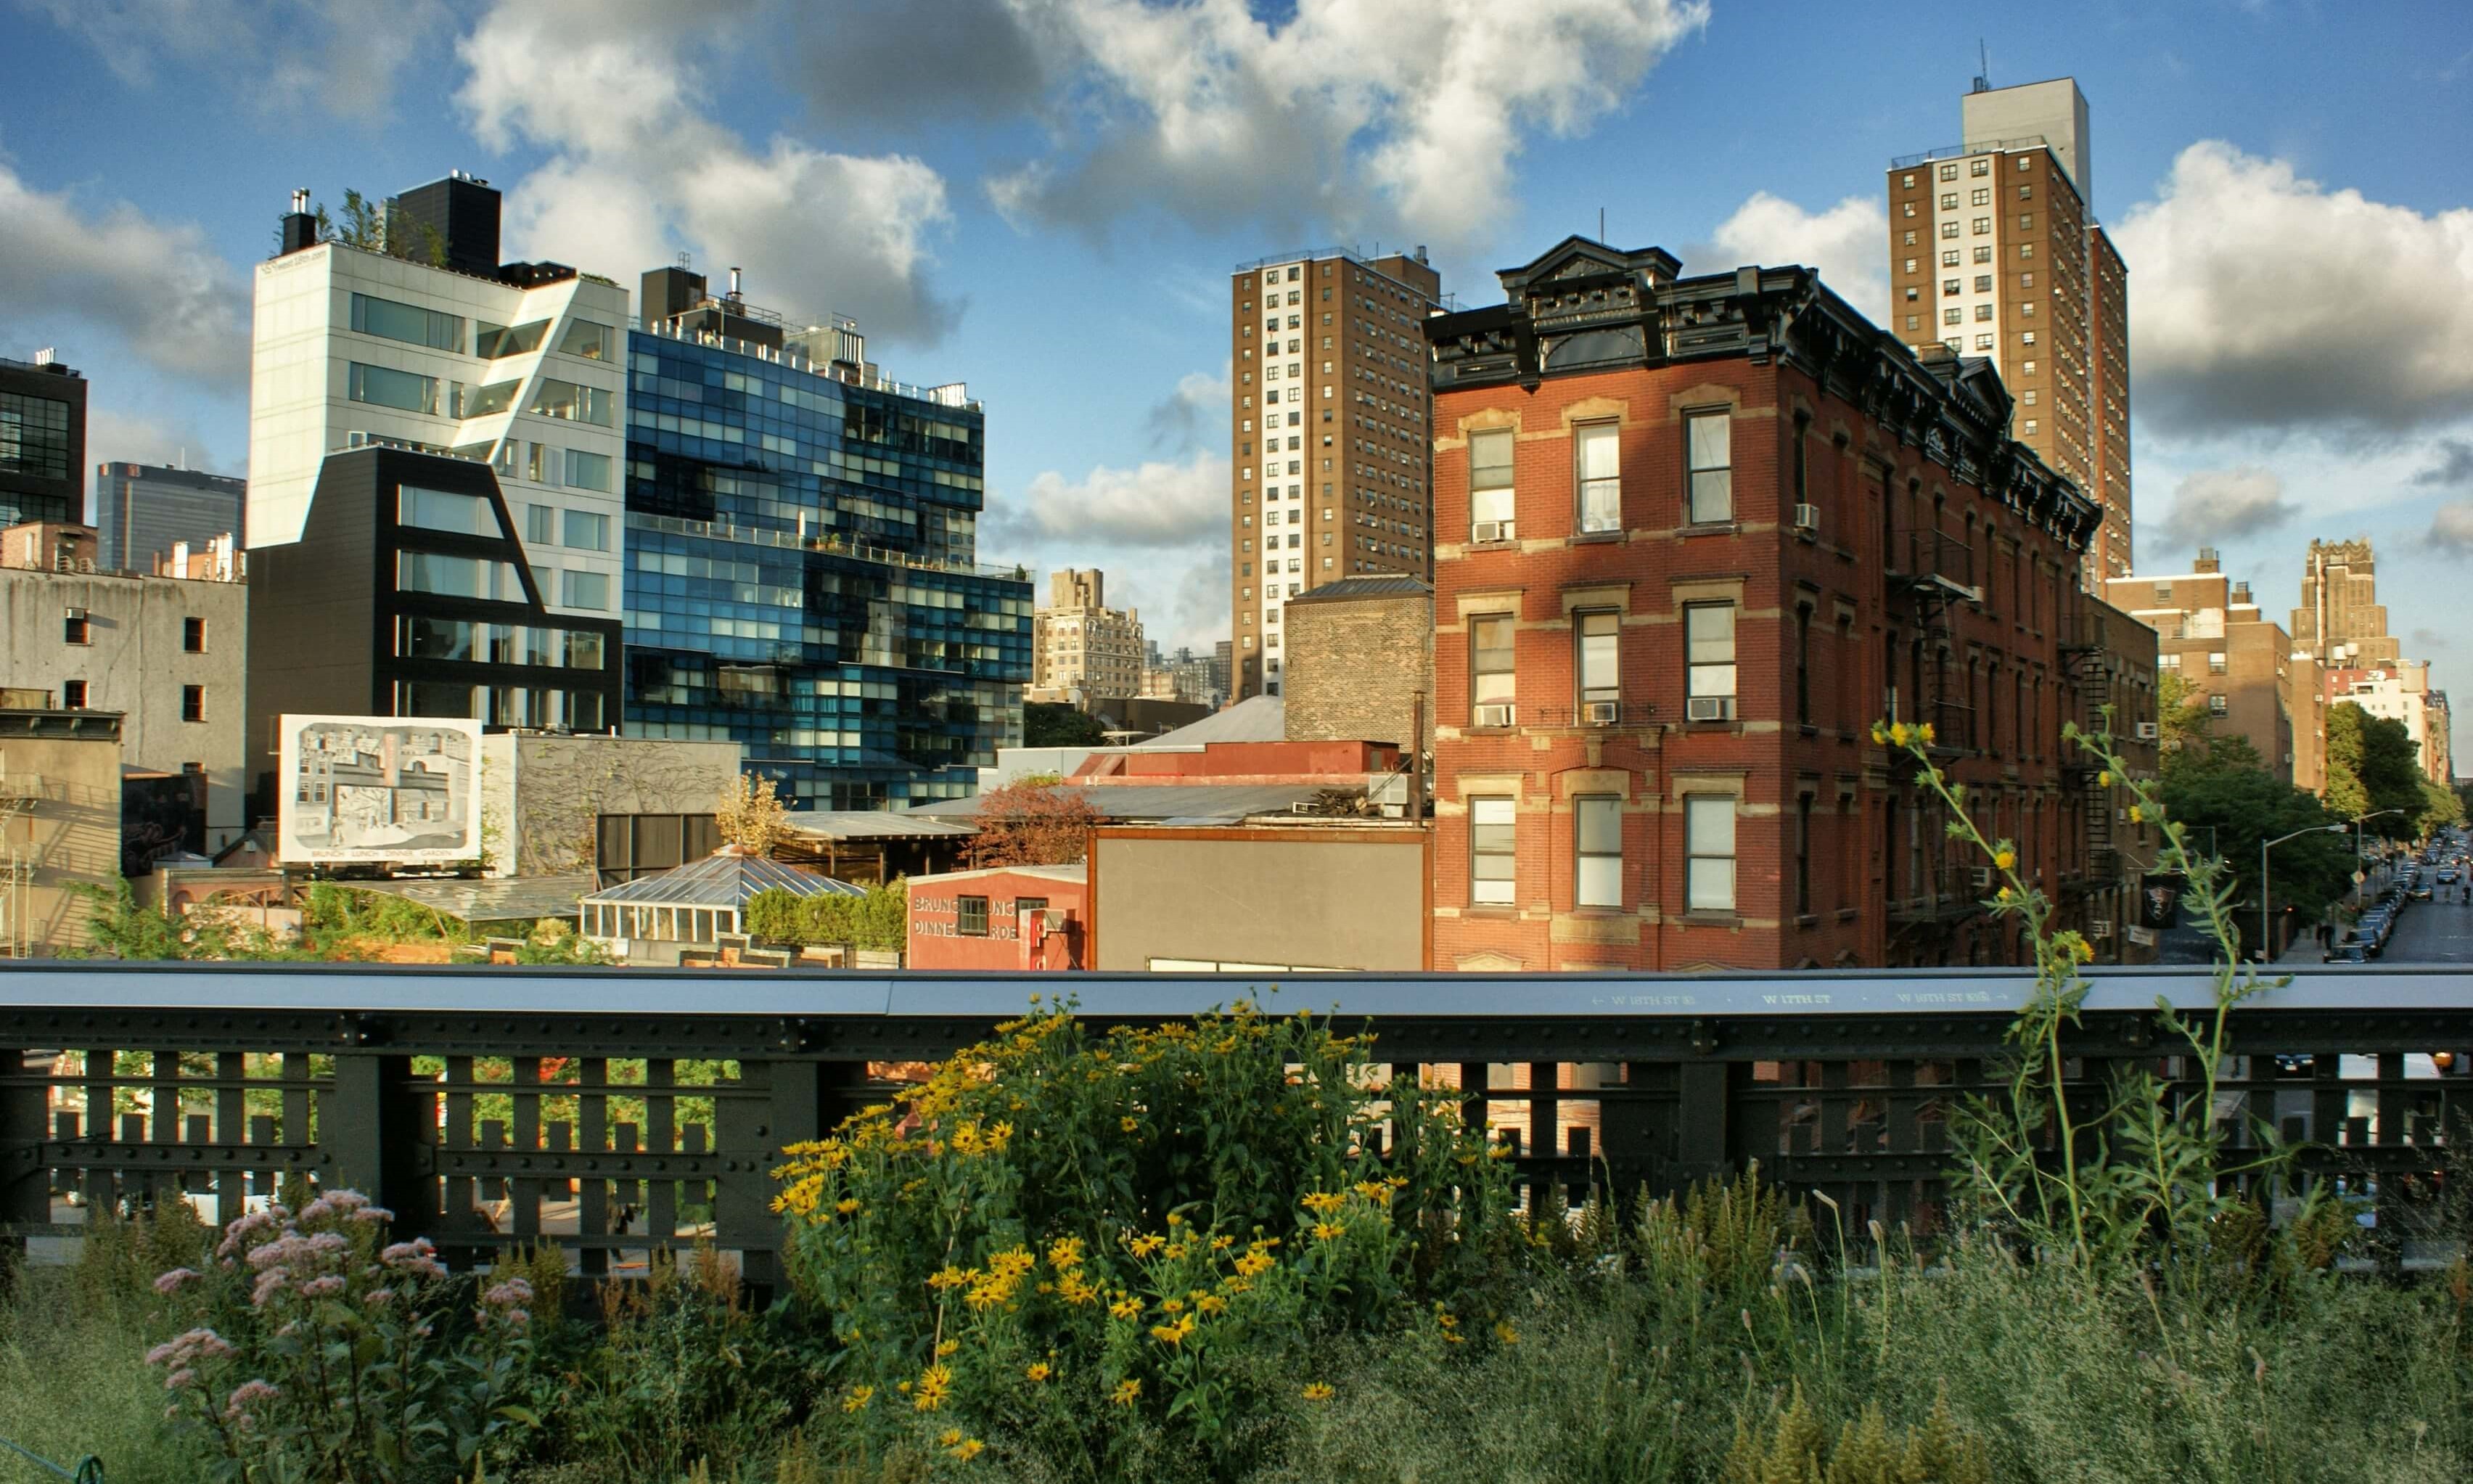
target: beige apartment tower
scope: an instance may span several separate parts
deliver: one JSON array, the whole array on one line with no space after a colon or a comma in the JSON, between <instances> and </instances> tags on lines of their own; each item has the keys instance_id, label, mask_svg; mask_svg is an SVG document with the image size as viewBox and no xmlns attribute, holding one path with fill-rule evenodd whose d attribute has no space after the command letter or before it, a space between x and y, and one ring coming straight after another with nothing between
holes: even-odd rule
<instances>
[{"instance_id":1,"label":"beige apartment tower","mask_svg":"<svg viewBox=\"0 0 2473 1484\"><path fill-rule=\"evenodd\" d=\"M1104 573L1097 569L1068 569L1051 572L1049 602L1034 610L1032 700L1086 702L1141 695L1145 649L1139 610L1111 610L1104 604Z\"/></svg>"},{"instance_id":2,"label":"beige apartment tower","mask_svg":"<svg viewBox=\"0 0 2473 1484\"><path fill-rule=\"evenodd\" d=\"M1440 306L1439 277L1419 250L1369 258L1341 249L1311 249L1242 264L1232 273L1232 693L1236 699L1281 692L1283 617L1286 600L1328 583L1367 575L1430 578L1430 376L1421 323Z\"/></svg>"},{"instance_id":3,"label":"beige apartment tower","mask_svg":"<svg viewBox=\"0 0 2473 1484\"><path fill-rule=\"evenodd\" d=\"M2103 600L2157 631L2157 675L2178 675L2207 710L2218 735L2240 734L2254 746L2269 772L2282 780L2314 793L2324 787L2325 708L2319 666L2259 610L2248 584L2224 575L2216 550L2201 547L2190 572L2109 579Z\"/></svg>"},{"instance_id":4,"label":"beige apartment tower","mask_svg":"<svg viewBox=\"0 0 2473 1484\"><path fill-rule=\"evenodd\" d=\"M1992 360L2013 398L2011 434L2102 506L2102 521L2084 557L2083 586L2100 597L2105 580L2128 574L2132 562L2126 268L2091 208L2092 156L2085 100L2070 78L1998 89L1979 85L1963 102L1963 143L1894 160L1887 173L1892 332L1910 347L1943 344L1962 356Z\"/></svg>"},{"instance_id":5,"label":"beige apartment tower","mask_svg":"<svg viewBox=\"0 0 2473 1484\"><path fill-rule=\"evenodd\" d=\"M2375 556L2368 539L2325 542L2313 539L2306 555L2299 605L2291 611L2293 642L2330 669L2393 667L2401 659L2400 644L2389 632L2387 610L2376 601Z\"/></svg>"}]
</instances>

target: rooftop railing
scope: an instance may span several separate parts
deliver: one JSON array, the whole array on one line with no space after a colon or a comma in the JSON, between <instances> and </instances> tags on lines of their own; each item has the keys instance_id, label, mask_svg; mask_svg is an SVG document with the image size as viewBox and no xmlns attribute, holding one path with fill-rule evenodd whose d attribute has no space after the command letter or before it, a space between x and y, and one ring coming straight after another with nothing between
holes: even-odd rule
<instances>
[{"instance_id":1,"label":"rooftop railing","mask_svg":"<svg viewBox=\"0 0 2473 1484\"><path fill-rule=\"evenodd\" d=\"M627 517L629 528L710 539L786 550L823 553L911 569L1027 581L1027 567L1019 563L987 563L948 562L831 535L803 536L797 533L630 511Z\"/></svg>"},{"instance_id":2,"label":"rooftop railing","mask_svg":"<svg viewBox=\"0 0 2473 1484\"><path fill-rule=\"evenodd\" d=\"M968 396L966 382L923 386L871 375L845 363L818 363L794 347L770 346L698 330L684 330L673 323L631 317L628 324L633 331L689 344L702 345L777 364L846 385L975 413L984 412L983 403Z\"/></svg>"}]
</instances>

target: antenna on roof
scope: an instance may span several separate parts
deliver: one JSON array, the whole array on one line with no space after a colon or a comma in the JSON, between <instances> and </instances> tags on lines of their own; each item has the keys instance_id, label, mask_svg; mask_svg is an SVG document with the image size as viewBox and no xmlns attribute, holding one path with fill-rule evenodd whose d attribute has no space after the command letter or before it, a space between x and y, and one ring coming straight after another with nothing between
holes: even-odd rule
<instances>
[{"instance_id":1,"label":"antenna on roof","mask_svg":"<svg viewBox=\"0 0 2473 1484\"><path fill-rule=\"evenodd\" d=\"M1605 215L1605 207L1601 204L1598 214L1598 229L1597 240L1602 244L1606 239Z\"/></svg>"},{"instance_id":2,"label":"antenna on roof","mask_svg":"<svg viewBox=\"0 0 2473 1484\"><path fill-rule=\"evenodd\" d=\"M1972 92L1981 93L1991 90L1988 79L1988 51L1982 39L1979 37L1979 72L1973 79Z\"/></svg>"}]
</instances>

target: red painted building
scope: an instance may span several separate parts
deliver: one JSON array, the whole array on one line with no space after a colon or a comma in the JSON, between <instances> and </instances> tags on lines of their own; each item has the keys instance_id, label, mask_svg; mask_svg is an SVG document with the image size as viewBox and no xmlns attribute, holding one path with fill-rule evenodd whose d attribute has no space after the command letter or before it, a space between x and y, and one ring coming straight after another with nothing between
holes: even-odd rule
<instances>
[{"instance_id":1,"label":"red painted building","mask_svg":"<svg viewBox=\"0 0 2473 1484\"><path fill-rule=\"evenodd\" d=\"M1933 723L1941 766L1969 786L1987 828L2016 840L2028 872L2058 896L2086 867L2085 779L2063 759L2059 728L2077 710L2072 670L2082 655L2077 566L2099 510L2007 436L2010 398L1987 362L1911 353L1852 311L1805 268L1752 268L1685 280L1663 250L1621 251L1575 236L1502 278L1507 303L1427 320L1434 381L1436 967L1668 969L1992 962L2015 956L1978 905L1987 893L1903 759L1869 739L1876 717Z\"/></svg>"},{"instance_id":2,"label":"red painted building","mask_svg":"<svg viewBox=\"0 0 2473 1484\"><path fill-rule=\"evenodd\" d=\"M974 970L1079 969L1087 967L1084 951L1088 921L1085 867L1077 864L1003 867L925 875L909 878L908 969Z\"/></svg>"}]
</instances>

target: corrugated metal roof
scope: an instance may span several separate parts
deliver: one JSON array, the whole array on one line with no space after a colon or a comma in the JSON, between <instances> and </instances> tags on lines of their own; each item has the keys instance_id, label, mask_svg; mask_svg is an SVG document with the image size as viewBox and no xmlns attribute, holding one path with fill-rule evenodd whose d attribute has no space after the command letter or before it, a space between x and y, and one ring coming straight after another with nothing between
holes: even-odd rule
<instances>
[{"instance_id":1,"label":"corrugated metal roof","mask_svg":"<svg viewBox=\"0 0 2473 1484\"><path fill-rule=\"evenodd\" d=\"M1191 724L1134 746L1133 751L1192 748L1212 743L1286 741L1284 701L1272 696L1255 696Z\"/></svg>"},{"instance_id":2,"label":"corrugated metal roof","mask_svg":"<svg viewBox=\"0 0 2473 1484\"><path fill-rule=\"evenodd\" d=\"M1431 596L1432 586L1419 579L1403 574L1390 575L1354 577L1322 585L1287 600L1289 606L1320 602L1333 602L1383 596Z\"/></svg>"},{"instance_id":3,"label":"corrugated metal roof","mask_svg":"<svg viewBox=\"0 0 2473 1484\"><path fill-rule=\"evenodd\" d=\"M839 842L881 839L965 836L974 833L971 827L915 814L887 811L834 811L813 810L788 813L783 822L790 830L804 836Z\"/></svg>"},{"instance_id":4,"label":"corrugated metal roof","mask_svg":"<svg viewBox=\"0 0 2473 1484\"><path fill-rule=\"evenodd\" d=\"M759 891L778 888L801 897L823 895L865 896L865 889L762 857L743 855L725 850L655 875L639 878L582 898L595 904L650 904L737 909Z\"/></svg>"},{"instance_id":5,"label":"corrugated metal roof","mask_svg":"<svg viewBox=\"0 0 2473 1484\"><path fill-rule=\"evenodd\" d=\"M337 884L352 889L398 897L467 922L521 921L574 917L580 899L596 885L596 878L589 874L487 879L427 878L357 881Z\"/></svg>"}]
</instances>

